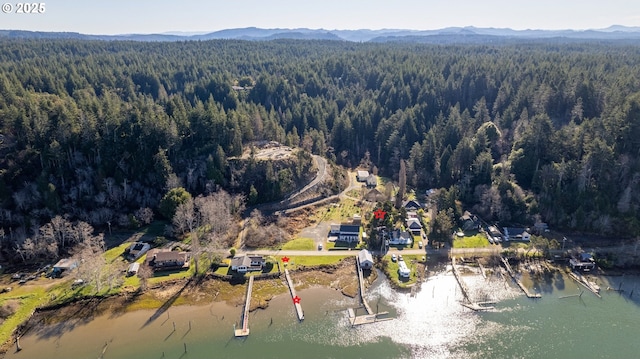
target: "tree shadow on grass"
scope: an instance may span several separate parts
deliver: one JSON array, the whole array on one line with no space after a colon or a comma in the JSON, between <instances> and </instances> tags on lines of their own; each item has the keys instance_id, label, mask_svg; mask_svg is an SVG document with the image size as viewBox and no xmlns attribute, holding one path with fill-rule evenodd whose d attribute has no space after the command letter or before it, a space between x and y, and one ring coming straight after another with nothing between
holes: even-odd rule
<instances>
[{"instance_id":1,"label":"tree shadow on grass","mask_svg":"<svg viewBox=\"0 0 640 359\"><path fill-rule=\"evenodd\" d=\"M159 307L153 315L142 325L141 329L142 329L153 322L161 315L169 309L177 299L178 299L185 289L195 281L199 282L203 279L199 278L195 278L191 277L186 283L173 295Z\"/></svg>"}]
</instances>

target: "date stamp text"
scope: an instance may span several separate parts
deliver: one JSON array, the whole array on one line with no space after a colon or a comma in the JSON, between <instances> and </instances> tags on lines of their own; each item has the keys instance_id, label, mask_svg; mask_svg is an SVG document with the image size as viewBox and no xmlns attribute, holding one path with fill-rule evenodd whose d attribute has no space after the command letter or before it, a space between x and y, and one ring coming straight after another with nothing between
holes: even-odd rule
<instances>
[{"instance_id":1,"label":"date stamp text","mask_svg":"<svg viewBox=\"0 0 640 359\"><path fill-rule=\"evenodd\" d=\"M11 13L20 14L42 14L46 12L46 3L42 2L36 3L7 3L9 2L1 4L1 11L7 14Z\"/></svg>"}]
</instances>

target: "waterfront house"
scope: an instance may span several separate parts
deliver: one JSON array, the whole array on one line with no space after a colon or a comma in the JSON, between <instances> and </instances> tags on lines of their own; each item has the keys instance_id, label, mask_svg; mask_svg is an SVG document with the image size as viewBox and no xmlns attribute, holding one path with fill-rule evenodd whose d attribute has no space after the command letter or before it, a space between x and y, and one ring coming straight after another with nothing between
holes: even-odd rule
<instances>
[{"instance_id":1,"label":"waterfront house","mask_svg":"<svg viewBox=\"0 0 640 359\"><path fill-rule=\"evenodd\" d=\"M357 172L357 181L360 182L366 182L368 177L369 177L369 173L368 171L360 170L358 171Z\"/></svg>"},{"instance_id":2,"label":"waterfront house","mask_svg":"<svg viewBox=\"0 0 640 359\"><path fill-rule=\"evenodd\" d=\"M591 254L583 252L576 256L572 257L569 261L570 266L575 270L590 271L595 269L596 265L595 260Z\"/></svg>"},{"instance_id":3,"label":"waterfront house","mask_svg":"<svg viewBox=\"0 0 640 359\"><path fill-rule=\"evenodd\" d=\"M529 229L525 228L509 227L505 227L504 230L504 240L507 241L514 241L512 240L521 241L530 241L530 238L531 234L529 233Z\"/></svg>"},{"instance_id":4,"label":"waterfront house","mask_svg":"<svg viewBox=\"0 0 640 359\"><path fill-rule=\"evenodd\" d=\"M396 230L395 230L391 233L391 237L389 240L389 244L392 245L406 245L411 244L412 240L412 237L410 233L406 231Z\"/></svg>"},{"instance_id":5,"label":"waterfront house","mask_svg":"<svg viewBox=\"0 0 640 359\"><path fill-rule=\"evenodd\" d=\"M371 254L368 250L364 249L363 249L358 254L360 266L363 269L372 269L374 264L372 255Z\"/></svg>"},{"instance_id":6,"label":"waterfront house","mask_svg":"<svg viewBox=\"0 0 640 359\"><path fill-rule=\"evenodd\" d=\"M230 265L232 270L236 271L240 273L244 273L252 271L261 271L265 263L265 259L261 256L257 255L244 255L242 256L234 257L231 261Z\"/></svg>"},{"instance_id":7,"label":"waterfront house","mask_svg":"<svg viewBox=\"0 0 640 359\"><path fill-rule=\"evenodd\" d=\"M126 258L130 261L134 261L141 257L144 254L151 248L149 244L148 243L138 242L134 242L127 248L125 252L126 254Z\"/></svg>"},{"instance_id":8,"label":"waterfront house","mask_svg":"<svg viewBox=\"0 0 640 359\"><path fill-rule=\"evenodd\" d=\"M168 249L155 249L149 251L147 257L147 264L152 267L156 271L178 269L188 269L190 265L190 256L189 252L184 252L172 251Z\"/></svg>"}]
</instances>

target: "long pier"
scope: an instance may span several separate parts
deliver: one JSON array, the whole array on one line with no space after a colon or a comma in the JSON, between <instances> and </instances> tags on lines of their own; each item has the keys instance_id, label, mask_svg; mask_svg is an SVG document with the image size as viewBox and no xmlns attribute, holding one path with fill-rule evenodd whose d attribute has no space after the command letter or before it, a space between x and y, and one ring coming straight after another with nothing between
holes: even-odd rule
<instances>
[{"instance_id":1,"label":"long pier","mask_svg":"<svg viewBox=\"0 0 640 359\"><path fill-rule=\"evenodd\" d=\"M304 314L300 303L299 298L296 293L294 286L287 268L286 270L286 267L284 270L286 280L290 290L291 295L297 315L299 321L303 321L304 319ZM298 300L295 299L298 298Z\"/></svg>"},{"instance_id":2,"label":"long pier","mask_svg":"<svg viewBox=\"0 0 640 359\"><path fill-rule=\"evenodd\" d=\"M254 276L250 276L248 285L247 290L246 299L243 312L242 321L242 329L235 329L235 337L245 337L249 335L248 320L249 322L249 313L251 297L252 289L254 278Z\"/></svg>"},{"instance_id":3,"label":"long pier","mask_svg":"<svg viewBox=\"0 0 640 359\"><path fill-rule=\"evenodd\" d=\"M538 293L531 293L524 285L516 276L507 260L503 257L501 257L501 260L507 270L507 271L511 277L525 294L528 298L541 298L541 295Z\"/></svg>"},{"instance_id":4,"label":"long pier","mask_svg":"<svg viewBox=\"0 0 640 359\"><path fill-rule=\"evenodd\" d=\"M569 276L577 282L586 288L597 296L597 297L602 298L600 294L599 293L599 288L598 288L593 285L583 276L572 272L568 272Z\"/></svg>"},{"instance_id":5,"label":"long pier","mask_svg":"<svg viewBox=\"0 0 640 359\"><path fill-rule=\"evenodd\" d=\"M469 295L469 291L461 277L461 276L456 266L456 257L452 256L451 261L452 259L452 270L455 277L460 287L466 302L463 302L460 304L466 307L475 311L479 311L495 309L491 306L488 307L484 306L486 304L495 304L495 302L480 302L482 303L472 301Z\"/></svg>"},{"instance_id":6,"label":"long pier","mask_svg":"<svg viewBox=\"0 0 640 359\"><path fill-rule=\"evenodd\" d=\"M356 256L356 265L358 274L359 286L361 301L364 307L367 314L358 316L355 315L354 309L350 308L348 310L349 316L349 320L352 326L367 324L371 324L380 321L392 320L394 318L383 317L389 314L388 312L384 312L374 313L365 298L365 290L363 274L360 264L359 256Z\"/></svg>"},{"instance_id":7,"label":"long pier","mask_svg":"<svg viewBox=\"0 0 640 359\"><path fill-rule=\"evenodd\" d=\"M368 303L365 298L365 289L362 269L360 265L360 261L359 256L356 256L356 265L358 273L359 284L361 301L368 315L370 315L374 313L370 307Z\"/></svg>"},{"instance_id":8,"label":"long pier","mask_svg":"<svg viewBox=\"0 0 640 359\"><path fill-rule=\"evenodd\" d=\"M465 284L460 277L460 274L456 266L456 257L452 257L451 259L452 263L452 269L454 276L456 279L461 289L463 295L466 300L471 303L472 302L468 294L468 289Z\"/></svg>"}]
</instances>

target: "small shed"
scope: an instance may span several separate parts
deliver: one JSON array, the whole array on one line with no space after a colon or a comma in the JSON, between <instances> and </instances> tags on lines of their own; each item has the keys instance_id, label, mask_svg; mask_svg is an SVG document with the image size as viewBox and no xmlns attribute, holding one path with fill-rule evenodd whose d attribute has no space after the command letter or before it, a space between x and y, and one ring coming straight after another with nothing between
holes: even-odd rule
<instances>
[{"instance_id":1,"label":"small shed","mask_svg":"<svg viewBox=\"0 0 640 359\"><path fill-rule=\"evenodd\" d=\"M360 266L363 269L372 269L373 267L373 258L371 254L368 250L364 249L363 249L358 254Z\"/></svg>"},{"instance_id":2,"label":"small shed","mask_svg":"<svg viewBox=\"0 0 640 359\"><path fill-rule=\"evenodd\" d=\"M66 258L59 260L53 267L53 271L57 276L62 275L62 273L70 271L74 269L78 266L78 262L76 259L70 258Z\"/></svg>"},{"instance_id":3,"label":"small shed","mask_svg":"<svg viewBox=\"0 0 640 359\"><path fill-rule=\"evenodd\" d=\"M136 262L130 264L127 270L127 276L132 276L137 274L140 267L140 264Z\"/></svg>"},{"instance_id":4,"label":"small shed","mask_svg":"<svg viewBox=\"0 0 640 359\"><path fill-rule=\"evenodd\" d=\"M358 170L357 173L357 181L360 182L366 182L368 177L369 177L369 172L364 170Z\"/></svg>"}]
</instances>

